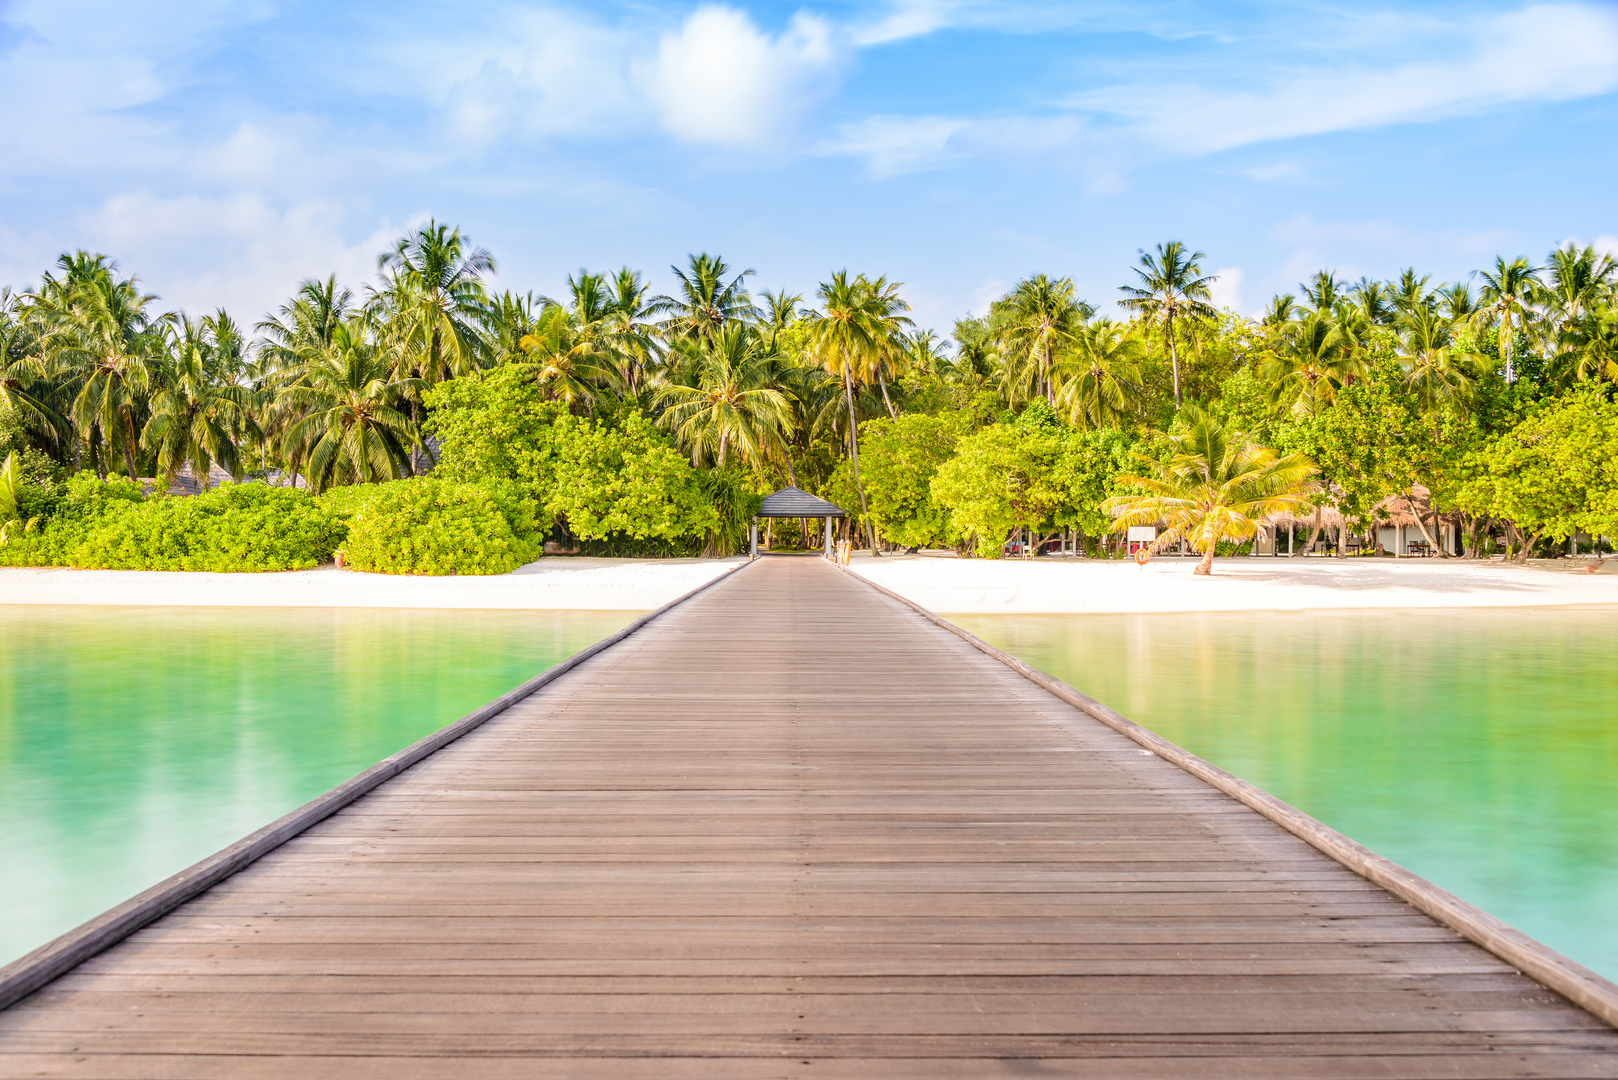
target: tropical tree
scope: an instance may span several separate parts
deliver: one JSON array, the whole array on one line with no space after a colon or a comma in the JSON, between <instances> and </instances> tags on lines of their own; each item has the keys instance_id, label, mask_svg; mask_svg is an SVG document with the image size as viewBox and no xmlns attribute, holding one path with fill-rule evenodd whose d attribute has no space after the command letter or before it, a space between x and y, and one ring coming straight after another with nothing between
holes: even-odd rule
<instances>
[{"instance_id":1,"label":"tropical tree","mask_svg":"<svg viewBox=\"0 0 1618 1080\"><path fill-rule=\"evenodd\" d=\"M1184 431L1169 436L1169 456L1161 461L1142 454L1134 455L1146 472L1119 476L1117 482L1139 493L1110 497L1101 508L1114 518L1114 531L1162 522L1168 526L1152 545L1156 550L1185 541L1203 555L1194 573L1209 576L1217 543L1252 538L1262 517L1283 512L1295 513L1308 505L1309 480L1317 471L1309 459L1296 453L1280 456L1213 418L1194 405L1180 413L1188 425Z\"/></svg>"},{"instance_id":2,"label":"tropical tree","mask_svg":"<svg viewBox=\"0 0 1618 1080\"><path fill-rule=\"evenodd\" d=\"M315 492L340 484L379 482L411 474L409 451L420 444L418 431L400 404L415 399L426 380L398 375L399 363L392 349L369 341L363 322L354 319L337 327L329 347L303 355L294 381L280 391L280 397L297 419L286 428L281 448L295 470L301 465Z\"/></svg>"},{"instance_id":3,"label":"tropical tree","mask_svg":"<svg viewBox=\"0 0 1618 1080\"><path fill-rule=\"evenodd\" d=\"M679 283L676 296L660 295L650 303L651 313L669 316L658 326L666 340L709 336L730 321L752 322L757 314L744 280L756 272L748 268L725 281L734 269L720 257L703 253L690 256L688 270L670 266Z\"/></svg>"},{"instance_id":4,"label":"tropical tree","mask_svg":"<svg viewBox=\"0 0 1618 1080\"><path fill-rule=\"evenodd\" d=\"M1499 330L1499 347L1504 366L1504 376L1507 384L1516 380L1512 344L1517 329L1525 327L1540 293L1539 269L1530 265L1526 258L1520 256L1508 263L1503 257L1497 257L1494 270L1480 272L1484 283L1480 293L1481 306L1474 317L1480 322L1486 321L1495 323Z\"/></svg>"},{"instance_id":5,"label":"tropical tree","mask_svg":"<svg viewBox=\"0 0 1618 1080\"><path fill-rule=\"evenodd\" d=\"M388 274L381 290L373 290L368 307L403 372L428 385L478 369L487 351L487 341L480 331L487 321L489 298L482 279L497 268L493 256L484 248L470 248L470 241L449 226L433 222L398 240L393 249L379 257L378 268Z\"/></svg>"},{"instance_id":6,"label":"tropical tree","mask_svg":"<svg viewBox=\"0 0 1618 1080\"><path fill-rule=\"evenodd\" d=\"M1400 317L1400 354L1406 388L1425 412L1433 413L1447 404L1464 404L1474 392L1479 371L1478 358L1472 353L1459 353L1454 346L1451 323L1429 307L1417 306Z\"/></svg>"},{"instance_id":7,"label":"tropical tree","mask_svg":"<svg viewBox=\"0 0 1618 1080\"><path fill-rule=\"evenodd\" d=\"M610 281L609 309L605 318L606 330L604 337L615 366L619 382L629 397L634 398L638 395L647 371L658 358L658 340L653 317L656 313L652 302L648 297L649 287L638 272L624 266Z\"/></svg>"},{"instance_id":8,"label":"tropical tree","mask_svg":"<svg viewBox=\"0 0 1618 1080\"><path fill-rule=\"evenodd\" d=\"M1270 385L1272 402L1297 414L1312 414L1334 398L1338 390L1360 372L1360 366L1340 325L1329 315L1311 309L1300 319L1281 328L1280 339L1263 362L1262 371Z\"/></svg>"},{"instance_id":9,"label":"tropical tree","mask_svg":"<svg viewBox=\"0 0 1618 1080\"><path fill-rule=\"evenodd\" d=\"M81 436L94 448L97 443L121 447L129 479L137 479L136 453L141 412L144 408L153 362L164 354L167 319L154 319L147 310L156 297L140 292L136 279L116 279L109 264L104 271L86 275L66 289L50 320L47 335L76 376L81 387L72 402L71 417Z\"/></svg>"},{"instance_id":10,"label":"tropical tree","mask_svg":"<svg viewBox=\"0 0 1618 1080\"><path fill-rule=\"evenodd\" d=\"M1137 286L1120 286L1125 298L1120 303L1146 320L1162 324L1165 343L1170 354L1175 402L1177 407L1182 404L1179 357L1175 329L1176 319L1204 320L1213 318L1217 313L1211 304L1210 285L1216 278L1202 274L1201 260L1207 257L1204 253L1188 251L1179 240L1157 245L1156 254L1140 252L1140 266L1133 269L1140 281Z\"/></svg>"},{"instance_id":11,"label":"tropical tree","mask_svg":"<svg viewBox=\"0 0 1618 1080\"><path fill-rule=\"evenodd\" d=\"M37 516L22 519L26 480L17 452L11 452L0 467L0 546L4 546L12 529L20 525L24 532L32 531L38 520Z\"/></svg>"},{"instance_id":12,"label":"tropical tree","mask_svg":"<svg viewBox=\"0 0 1618 1080\"><path fill-rule=\"evenodd\" d=\"M599 388L612 374L611 357L597 337L584 332L573 315L563 308L554 306L545 310L537 319L531 332L524 336L518 344L522 355L516 365L529 372L549 399L563 402L576 412L586 412L596 399Z\"/></svg>"},{"instance_id":13,"label":"tropical tree","mask_svg":"<svg viewBox=\"0 0 1618 1080\"><path fill-rule=\"evenodd\" d=\"M847 433L849 458L873 554L878 552L859 469L858 421L854 398L856 384L871 381L884 354L909 321L899 316L897 311L909 308L896 295L897 286L880 277L873 282L860 274L852 277L845 270L834 273L829 281L821 284L817 294L823 308L811 319L811 341L818 361L842 384L848 417Z\"/></svg>"},{"instance_id":14,"label":"tropical tree","mask_svg":"<svg viewBox=\"0 0 1618 1080\"><path fill-rule=\"evenodd\" d=\"M1009 398L1014 405L1032 396L1043 396L1053 407L1056 401L1055 368L1057 355L1071 347L1078 331L1094 313L1094 308L1076 296L1072 278L1052 279L1046 274L1036 274L1019 282L1008 295L992 307L990 321L999 331L1002 358L1007 368Z\"/></svg>"},{"instance_id":15,"label":"tropical tree","mask_svg":"<svg viewBox=\"0 0 1618 1080\"><path fill-rule=\"evenodd\" d=\"M254 397L249 389L236 381L242 365L241 335L224 310L198 321L181 318L179 334L169 357L155 368L150 416L142 431L142 444L156 451L157 468L170 484L181 468L188 465L204 491L208 486L211 467L216 462L235 476L240 472L237 434L248 417Z\"/></svg>"},{"instance_id":16,"label":"tropical tree","mask_svg":"<svg viewBox=\"0 0 1618 1080\"><path fill-rule=\"evenodd\" d=\"M759 466L791 417L791 403L773 383L772 357L757 334L744 324L732 323L706 339L681 339L674 348L691 355L684 366L696 372L695 385L672 384L662 386L654 393L654 403L664 409L658 423L672 431L678 443L691 455L693 465L701 466L709 460L722 468L732 447L751 465Z\"/></svg>"},{"instance_id":17,"label":"tropical tree","mask_svg":"<svg viewBox=\"0 0 1618 1080\"><path fill-rule=\"evenodd\" d=\"M1144 351L1141 341L1126 327L1111 320L1103 319L1078 328L1059 362L1057 404L1058 412L1076 427L1091 429L1117 425L1131 415L1141 393L1139 363Z\"/></svg>"}]
</instances>

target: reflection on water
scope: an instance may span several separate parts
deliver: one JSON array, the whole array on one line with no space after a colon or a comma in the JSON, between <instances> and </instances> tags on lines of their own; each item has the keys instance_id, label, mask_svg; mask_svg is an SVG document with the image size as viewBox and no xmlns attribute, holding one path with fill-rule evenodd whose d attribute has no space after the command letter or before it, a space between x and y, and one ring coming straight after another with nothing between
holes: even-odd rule
<instances>
[{"instance_id":1,"label":"reflection on water","mask_svg":"<svg viewBox=\"0 0 1618 1080\"><path fill-rule=\"evenodd\" d=\"M1111 706L1130 719L1272 793L1599 972L1618 979L1618 612L1610 608L1493 611L954 616L953 622Z\"/></svg>"},{"instance_id":2,"label":"reflection on water","mask_svg":"<svg viewBox=\"0 0 1618 1080\"><path fill-rule=\"evenodd\" d=\"M634 612L26 607L0 607L0 965L246 834L627 624Z\"/></svg>"}]
</instances>

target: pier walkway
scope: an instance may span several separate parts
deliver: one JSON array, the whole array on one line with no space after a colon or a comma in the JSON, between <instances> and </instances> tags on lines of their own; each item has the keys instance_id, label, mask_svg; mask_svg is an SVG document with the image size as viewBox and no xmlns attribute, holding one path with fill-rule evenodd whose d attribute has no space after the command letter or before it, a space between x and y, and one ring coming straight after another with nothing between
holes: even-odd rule
<instances>
[{"instance_id":1,"label":"pier walkway","mask_svg":"<svg viewBox=\"0 0 1618 1080\"><path fill-rule=\"evenodd\" d=\"M120 1078L550 1078L657 1080L804 1077L915 1080L996 1077L1618 1077L1618 1032L1242 805L1106 727L892 599L817 559L768 559L743 569L0 1015L0 1075Z\"/></svg>"}]
</instances>

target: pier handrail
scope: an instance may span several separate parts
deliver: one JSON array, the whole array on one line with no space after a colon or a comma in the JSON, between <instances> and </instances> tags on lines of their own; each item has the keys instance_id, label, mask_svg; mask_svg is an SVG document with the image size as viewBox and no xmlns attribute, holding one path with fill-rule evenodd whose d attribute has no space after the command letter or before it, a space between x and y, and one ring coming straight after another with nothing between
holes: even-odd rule
<instances>
[{"instance_id":1,"label":"pier handrail","mask_svg":"<svg viewBox=\"0 0 1618 1080\"><path fill-rule=\"evenodd\" d=\"M1618 985L1583 966L1496 917L1379 854L1250 783L1214 765L1141 726L1063 682L994 647L925 608L846 567L838 567L877 592L905 606L1147 750L1249 807L1342 865L1383 888L1604 1021L1618 1028Z\"/></svg>"},{"instance_id":2,"label":"pier handrail","mask_svg":"<svg viewBox=\"0 0 1618 1080\"><path fill-rule=\"evenodd\" d=\"M443 727L249 835L0 968L0 1011L6 1008L278 848L413 765L474 730L575 667L634 634L660 616L749 566L745 561L634 621L613 635L586 648L462 718Z\"/></svg>"}]
</instances>

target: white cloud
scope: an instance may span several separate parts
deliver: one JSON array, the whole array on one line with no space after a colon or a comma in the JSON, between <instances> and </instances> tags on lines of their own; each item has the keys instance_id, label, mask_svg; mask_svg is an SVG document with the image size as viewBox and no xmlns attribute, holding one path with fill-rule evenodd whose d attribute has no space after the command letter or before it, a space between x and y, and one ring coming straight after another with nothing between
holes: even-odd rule
<instances>
[{"instance_id":1,"label":"white cloud","mask_svg":"<svg viewBox=\"0 0 1618 1080\"><path fill-rule=\"evenodd\" d=\"M990 277L983 280L973 293L973 302L969 312L975 317L980 318L987 316L991 304L1006 293L1006 283L996 278Z\"/></svg>"},{"instance_id":2,"label":"white cloud","mask_svg":"<svg viewBox=\"0 0 1618 1080\"><path fill-rule=\"evenodd\" d=\"M1210 284L1210 295L1212 304L1219 309L1228 308L1239 313L1243 312L1241 290L1244 274L1240 267L1225 267L1214 271L1215 280Z\"/></svg>"},{"instance_id":3,"label":"white cloud","mask_svg":"<svg viewBox=\"0 0 1618 1080\"><path fill-rule=\"evenodd\" d=\"M1446 118L1517 102L1565 100L1607 92L1618 86L1618 8L1586 4L1537 5L1456 27L1440 44L1450 59L1414 62L1382 69L1362 65L1321 72L1300 72L1261 89L1227 92L1189 84L1118 87L1074 100L1075 106L1121 117L1147 139L1177 153L1206 153L1272 140Z\"/></svg>"},{"instance_id":4,"label":"white cloud","mask_svg":"<svg viewBox=\"0 0 1618 1080\"><path fill-rule=\"evenodd\" d=\"M642 70L643 89L666 131L686 141L736 146L771 145L789 134L803 108L828 89L838 56L828 23L800 11L781 35L773 37L759 29L746 13L729 7L707 5L696 9L678 29L662 36L654 59Z\"/></svg>"},{"instance_id":5,"label":"white cloud","mask_svg":"<svg viewBox=\"0 0 1618 1080\"><path fill-rule=\"evenodd\" d=\"M970 126L970 121L942 116L920 117L875 116L840 127L837 138L821 147L824 153L864 157L872 175L882 177L934 167L964 155L963 151L951 145L954 138Z\"/></svg>"},{"instance_id":6,"label":"white cloud","mask_svg":"<svg viewBox=\"0 0 1618 1080\"><path fill-rule=\"evenodd\" d=\"M856 46L867 47L924 35L951 24L953 16L963 5L955 0L899 0L888 13L872 21L856 25L851 31L851 40Z\"/></svg>"},{"instance_id":7,"label":"white cloud","mask_svg":"<svg viewBox=\"0 0 1618 1080\"><path fill-rule=\"evenodd\" d=\"M1618 259L1618 236L1610 234L1604 234L1599 236L1594 240L1592 246L1598 252Z\"/></svg>"},{"instance_id":8,"label":"white cloud","mask_svg":"<svg viewBox=\"0 0 1618 1080\"><path fill-rule=\"evenodd\" d=\"M376 65L391 77L400 69L428 72L433 103L444 110L451 130L468 141L482 144L513 136L537 136L611 131L621 134L638 133L643 125L637 121L644 109L630 85L629 70L636 49L649 43L641 33L590 21L555 9L500 9L492 20L470 27L465 37L447 42L435 37L411 37L389 49Z\"/></svg>"}]
</instances>

